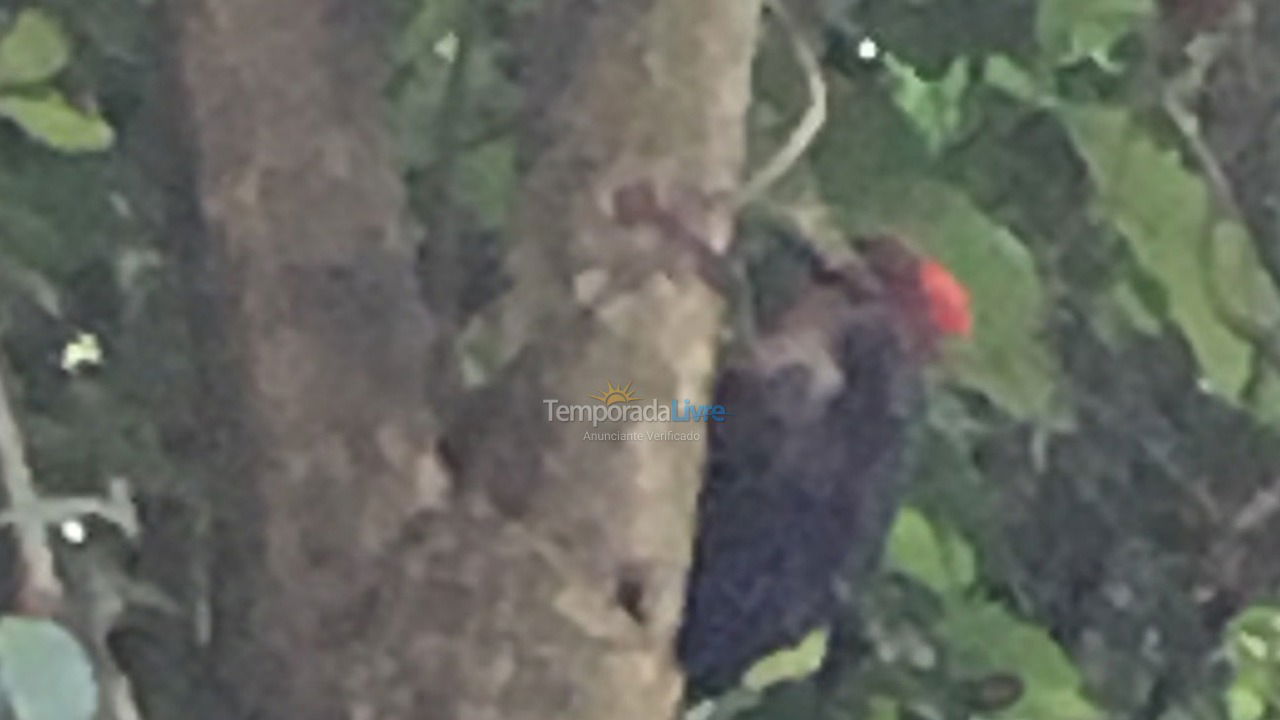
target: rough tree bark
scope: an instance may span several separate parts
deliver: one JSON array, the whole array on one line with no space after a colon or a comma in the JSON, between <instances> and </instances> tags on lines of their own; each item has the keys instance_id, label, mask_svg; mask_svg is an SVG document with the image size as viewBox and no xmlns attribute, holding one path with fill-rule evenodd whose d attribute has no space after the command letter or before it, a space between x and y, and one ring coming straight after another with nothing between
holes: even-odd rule
<instances>
[{"instance_id":1,"label":"rough tree bark","mask_svg":"<svg viewBox=\"0 0 1280 720\"><path fill-rule=\"evenodd\" d=\"M355 680L363 611L372 611L378 559L410 516L430 503L439 481L425 405L424 359L431 326L414 284L411 247L401 231L403 196L383 130L376 38L362 3L319 0L181 0L170 7L178 99L193 161L209 277L190 280L214 288L213 302L202 310L219 314L221 396L205 399L235 407L233 442L220 459L230 468L214 490L219 532L214 596L216 664L233 686L246 716L269 718L357 718L362 689Z\"/></svg>"},{"instance_id":2,"label":"rough tree bark","mask_svg":"<svg viewBox=\"0 0 1280 720\"><path fill-rule=\"evenodd\" d=\"M506 339L518 357L488 394L502 403L464 421L447 468L437 460L435 425L427 413L424 368L432 331L412 281L410 252L399 228L403 200L381 125L377 41L361 14L366 0L173 0L172 10L177 87L191 150L209 273L225 352L212 359L235 427L220 486L214 661L235 687L243 715L258 718L653 719L673 711L681 683L669 650L679 616L702 444L584 442L582 425L547 423L543 398L582 403L609 383L631 382L649 399L707 397L721 305L677 248L650 228L625 228L612 216L614 191L628 183L648 183L714 246L725 245L744 148L744 120L759 6L757 2L691 3L684 0L548 1L533 50L530 128L537 130L514 230L514 288L502 313Z\"/></svg>"},{"instance_id":3,"label":"rough tree bark","mask_svg":"<svg viewBox=\"0 0 1280 720\"><path fill-rule=\"evenodd\" d=\"M683 0L634 0L612 3L554 0L530 33L526 173L513 233L511 271L517 281L502 314L505 339L520 355L481 410L461 434L461 495L472 500L419 552L445 566L467 566L472 582L440 577L428 594L488 609L466 618L432 618L443 652L428 661L431 669L465 688L448 718L658 718L670 716L678 699L680 679L671 658L671 643L681 610L695 496L703 457L702 443L586 442L582 424L547 422L544 398L583 404L610 383L632 383L644 399L707 399L722 305L696 272L694 254L649 229L629 230L616 220L614 203L619 189L648 183L695 233L721 249L727 242L732 217L726 198L736 189L743 159L751 61L760 9L758 2L690 3ZM488 538L488 547L478 555L465 537Z\"/></svg>"}]
</instances>

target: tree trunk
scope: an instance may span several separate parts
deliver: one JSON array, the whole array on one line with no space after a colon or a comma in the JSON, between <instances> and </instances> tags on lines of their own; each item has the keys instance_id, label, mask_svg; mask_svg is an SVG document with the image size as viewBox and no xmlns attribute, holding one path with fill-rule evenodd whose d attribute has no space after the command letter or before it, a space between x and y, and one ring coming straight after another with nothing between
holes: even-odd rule
<instances>
[{"instance_id":1,"label":"tree trunk","mask_svg":"<svg viewBox=\"0 0 1280 720\"><path fill-rule=\"evenodd\" d=\"M722 249L732 224L729 202L741 170L757 2L690 3L685 0L549 1L531 58L531 153L513 234L512 272L517 281L502 310L503 337L519 357L485 395L499 400L456 432L448 470L437 459L424 370L433 328L412 281L410 251L399 227L403 198L381 125L377 39L360 13L367 0L175 0L172 11L178 86L199 201L216 330L197 324L226 346L205 361L215 370L233 428L219 487L214 661L235 688L244 715L259 718L653 719L673 712L681 683L669 650L680 613L702 442L587 442L582 424L547 422L544 398L584 404L609 383L632 383L645 399L706 401L721 307L684 252L653 228L626 228L613 217L613 194L629 184L651 185L690 231Z\"/></svg>"},{"instance_id":2,"label":"tree trunk","mask_svg":"<svg viewBox=\"0 0 1280 720\"><path fill-rule=\"evenodd\" d=\"M565 0L550 5L531 32L527 170L514 226L511 271L517 281L502 314L504 339L521 354L473 425L466 425L460 453L464 494L478 499L453 529L464 537L489 538L482 556L469 555L466 542L442 532L423 554L469 570L479 585L444 579L429 595L460 598L479 611L461 622L442 617L437 624L445 652L427 666L463 687L466 703L441 717L527 719L556 717L654 720L674 712L681 684L670 650L682 607L695 497L703 459L703 442L589 441L590 424L548 422L546 400L585 404L612 384L631 384L643 400L707 402L723 303L697 273L695 253L650 228L628 229L615 218L615 196L622 188L651 185L688 231L723 249L733 217L723 198L735 191L741 173L752 54L760 7L754 2L709 3L663 0L599 3ZM680 425L639 427L616 423L597 431L680 430Z\"/></svg>"},{"instance_id":3,"label":"tree trunk","mask_svg":"<svg viewBox=\"0 0 1280 720\"><path fill-rule=\"evenodd\" d=\"M173 4L178 86L191 151L215 302L204 310L219 313L224 353L217 368L225 397L207 399L234 405L235 442L225 459L231 469L214 490L219 533L214 597L216 662L232 683L248 717L352 718L362 692L357 670L362 634L379 584L377 560L394 542L408 517L432 503L441 480L432 460L432 438L425 416L423 364L431 325L413 282L411 248L400 228L403 199L383 128L376 37L360 3L313 0L186 0Z\"/></svg>"}]
</instances>

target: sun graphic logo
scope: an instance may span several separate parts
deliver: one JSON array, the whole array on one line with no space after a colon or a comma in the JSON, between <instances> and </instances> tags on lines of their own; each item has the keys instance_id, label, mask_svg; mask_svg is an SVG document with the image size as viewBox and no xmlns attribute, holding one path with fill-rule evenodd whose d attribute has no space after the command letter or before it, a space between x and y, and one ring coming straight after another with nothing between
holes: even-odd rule
<instances>
[{"instance_id":1,"label":"sun graphic logo","mask_svg":"<svg viewBox=\"0 0 1280 720\"><path fill-rule=\"evenodd\" d=\"M629 403L639 400L639 396L632 394L632 388L633 384L629 383L624 386L616 386L610 382L604 392L590 397L608 406Z\"/></svg>"}]
</instances>

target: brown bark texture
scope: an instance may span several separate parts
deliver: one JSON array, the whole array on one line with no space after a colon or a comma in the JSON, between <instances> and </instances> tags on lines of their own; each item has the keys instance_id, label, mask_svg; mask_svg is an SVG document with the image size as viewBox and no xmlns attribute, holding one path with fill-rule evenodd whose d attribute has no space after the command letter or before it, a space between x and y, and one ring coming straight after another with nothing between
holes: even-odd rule
<instances>
[{"instance_id":1,"label":"brown bark texture","mask_svg":"<svg viewBox=\"0 0 1280 720\"><path fill-rule=\"evenodd\" d=\"M449 463L441 462L426 399L432 324L412 279L411 250L400 227L404 200L383 130L376 38L361 0L174 0L171 9L178 100L194 166L213 312L225 347L213 358L234 424L219 486L215 662L239 695L241 715L258 718L641 719L669 717L681 687L670 646L679 618L703 448L699 442L590 442L581 423L548 423L543 399L585 404L608 383L630 383L645 398L707 400L722 303L696 272L694 260L653 227L625 227L612 212L616 190L637 183L653 187L699 237L722 250L732 224L730 198L741 174L751 58L760 8L756 2L691 3L684 0L549 1L531 47L530 144L509 269L517 282L496 313L495 330L514 358L452 430Z\"/></svg>"},{"instance_id":2,"label":"brown bark texture","mask_svg":"<svg viewBox=\"0 0 1280 720\"><path fill-rule=\"evenodd\" d=\"M377 560L398 536L406 519L432 502L432 483L439 484L425 404L424 359L432 327L413 281L411 248L401 230L403 196L383 130L376 35L362 3L321 0L182 0L171 5L176 87L191 155L210 278L191 280L213 287L209 312L220 318L219 392L205 402L232 404L235 431L222 459L229 469L213 488L219 531L215 583L216 663L236 691L246 716L269 718L357 718L361 690L356 672L365 613L376 611Z\"/></svg>"}]
</instances>

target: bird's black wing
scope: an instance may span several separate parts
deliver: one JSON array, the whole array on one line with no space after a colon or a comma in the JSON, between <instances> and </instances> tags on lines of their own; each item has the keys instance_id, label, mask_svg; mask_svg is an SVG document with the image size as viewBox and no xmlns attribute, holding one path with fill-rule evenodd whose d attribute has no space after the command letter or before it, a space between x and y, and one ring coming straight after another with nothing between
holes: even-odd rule
<instances>
[{"instance_id":1,"label":"bird's black wing","mask_svg":"<svg viewBox=\"0 0 1280 720\"><path fill-rule=\"evenodd\" d=\"M829 344L827 358L810 357L779 365L756 360L724 371L715 394L731 415L712 429L708 472L699 503L699 528L678 652L692 686L702 693L716 693L733 685L755 660L795 641L832 618L838 609L841 586L857 583L877 556L896 504L901 462L917 372L904 358L892 333L882 324L857 325Z\"/></svg>"}]
</instances>

